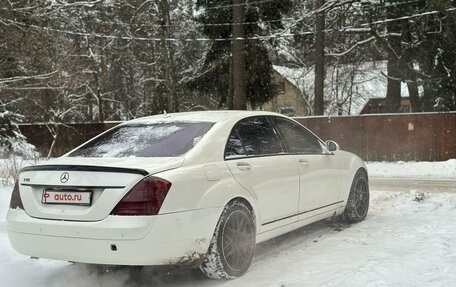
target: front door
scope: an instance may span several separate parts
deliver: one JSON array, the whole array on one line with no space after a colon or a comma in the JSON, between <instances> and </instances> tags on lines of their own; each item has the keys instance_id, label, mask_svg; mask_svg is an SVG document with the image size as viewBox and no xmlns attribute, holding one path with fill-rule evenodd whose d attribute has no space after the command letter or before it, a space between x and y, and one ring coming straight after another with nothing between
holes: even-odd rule
<instances>
[{"instance_id":1,"label":"front door","mask_svg":"<svg viewBox=\"0 0 456 287\"><path fill-rule=\"evenodd\" d=\"M272 120L285 142L287 150L292 154L299 167L300 179L300 196L298 209L303 218L327 211L339 204L338 199L341 187L341 183L342 169L337 165L335 157L324 149L323 145L319 139L304 127L293 121L280 117L273 117Z\"/></svg>"}]
</instances>

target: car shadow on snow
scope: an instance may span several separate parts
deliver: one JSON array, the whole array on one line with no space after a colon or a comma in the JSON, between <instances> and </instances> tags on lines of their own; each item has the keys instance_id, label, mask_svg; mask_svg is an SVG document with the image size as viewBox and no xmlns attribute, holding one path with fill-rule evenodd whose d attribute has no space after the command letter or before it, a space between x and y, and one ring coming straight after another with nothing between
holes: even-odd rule
<instances>
[{"instance_id":1,"label":"car shadow on snow","mask_svg":"<svg viewBox=\"0 0 456 287\"><path fill-rule=\"evenodd\" d=\"M61 286L64 281L66 287L75 286L143 287L148 286L217 286L228 283L222 279L222 281L207 279L198 269L177 266L149 267L109 266L84 264L76 263L64 267L56 273L54 278L47 278L49 281L57 285L48 284L48 286ZM255 255L250 271L253 271L267 265L279 258L295 252L297 248L302 249L308 248L319 243L320 238L324 237L330 233L341 231L350 225L345 225L333 220L328 220L315 223L288 233L279 237L264 242L257 245Z\"/></svg>"}]
</instances>

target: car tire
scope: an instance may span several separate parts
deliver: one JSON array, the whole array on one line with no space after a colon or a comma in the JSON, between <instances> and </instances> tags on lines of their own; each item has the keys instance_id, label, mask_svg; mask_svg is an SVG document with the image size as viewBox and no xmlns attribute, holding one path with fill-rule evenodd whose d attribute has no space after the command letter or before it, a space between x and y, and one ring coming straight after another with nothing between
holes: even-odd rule
<instances>
[{"instance_id":1,"label":"car tire","mask_svg":"<svg viewBox=\"0 0 456 287\"><path fill-rule=\"evenodd\" d=\"M235 201L226 205L217 224L208 252L200 267L203 274L212 279L233 279L243 275L248 269L252 261L254 253L256 241L256 231L252 213L246 205L241 202Z\"/></svg>"},{"instance_id":2,"label":"car tire","mask_svg":"<svg viewBox=\"0 0 456 287\"><path fill-rule=\"evenodd\" d=\"M366 217L368 212L369 204L369 191L368 178L366 172L360 169L355 175L354 179L352 183L346 207L342 216L343 220L348 223L357 223L363 221Z\"/></svg>"}]
</instances>

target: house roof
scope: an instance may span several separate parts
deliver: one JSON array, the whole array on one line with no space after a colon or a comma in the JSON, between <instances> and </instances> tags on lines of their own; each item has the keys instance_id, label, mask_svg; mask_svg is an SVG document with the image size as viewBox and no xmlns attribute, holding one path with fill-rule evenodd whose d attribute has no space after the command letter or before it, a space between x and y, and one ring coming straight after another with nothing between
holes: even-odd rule
<instances>
[{"instance_id":1,"label":"house roof","mask_svg":"<svg viewBox=\"0 0 456 287\"><path fill-rule=\"evenodd\" d=\"M273 65L273 69L284 78L292 84L297 88L304 94L307 92L310 87L307 85L313 84L313 80L314 74L313 69L299 68L292 68L281 66ZM310 72L310 76L308 75Z\"/></svg>"}]
</instances>

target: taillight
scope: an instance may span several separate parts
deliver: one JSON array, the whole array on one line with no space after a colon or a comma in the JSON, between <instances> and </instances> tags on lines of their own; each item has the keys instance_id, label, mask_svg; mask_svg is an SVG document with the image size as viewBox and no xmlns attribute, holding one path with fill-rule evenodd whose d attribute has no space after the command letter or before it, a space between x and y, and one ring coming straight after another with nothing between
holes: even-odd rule
<instances>
[{"instance_id":1,"label":"taillight","mask_svg":"<svg viewBox=\"0 0 456 287\"><path fill-rule=\"evenodd\" d=\"M157 215L172 184L166 180L153 176L149 176L142 180L129 191L111 212L112 215Z\"/></svg>"},{"instance_id":2,"label":"taillight","mask_svg":"<svg viewBox=\"0 0 456 287\"><path fill-rule=\"evenodd\" d=\"M12 192L10 203L10 208L14 209L19 208L23 210L24 210L23 204L20 196L19 189L19 185L18 181L16 181Z\"/></svg>"}]
</instances>

